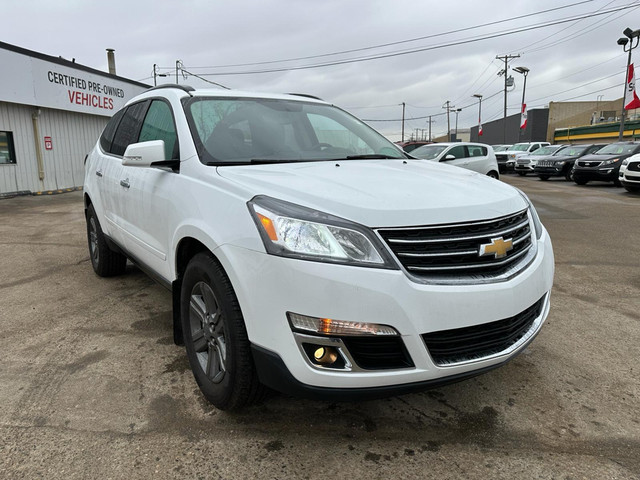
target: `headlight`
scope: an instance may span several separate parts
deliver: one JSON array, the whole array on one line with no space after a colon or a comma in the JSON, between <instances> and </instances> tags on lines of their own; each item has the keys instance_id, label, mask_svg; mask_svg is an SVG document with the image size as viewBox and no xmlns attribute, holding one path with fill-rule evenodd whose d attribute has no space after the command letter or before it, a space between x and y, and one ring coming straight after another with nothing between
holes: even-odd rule
<instances>
[{"instance_id":1,"label":"headlight","mask_svg":"<svg viewBox=\"0 0 640 480\"><path fill-rule=\"evenodd\" d=\"M620 158L614 158L609 160L603 161L602 165L609 165L617 162L620 161Z\"/></svg>"},{"instance_id":2,"label":"headlight","mask_svg":"<svg viewBox=\"0 0 640 480\"><path fill-rule=\"evenodd\" d=\"M624 160L623 161L621 165L621 167L626 167L629 163L629 158L628 158Z\"/></svg>"},{"instance_id":3,"label":"headlight","mask_svg":"<svg viewBox=\"0 0 640 480\"><path fill-rule=\"evenodd\" d=\"M274 255L314 261L392 269L398 268L384 247L371 230L353 222L318 211L266 196L257 196L247 203L256 224L267 252Z\"/></svg>"},{"instance_id":4,"label":"headlight","mask_svg":"<svg viewBox=\"0 0 640 480\"><path fill-rule=\"evenodd\" d=\"M539 240L541 237L544 229L538 215L536 210L532 203L525 193L521 190L516 188L528 205L530 214L533 221L536 235L536 238Z\"/></svg>"},{"instance_id":5,"label":"headlight","mask_svg":"<svg viewBox=\"0 0 640 480\"><path fill-rule=\"evenodd\" d=\"M508 154L508 158L514 160L516 159L516 154Z\"/></svg>"},{"instance_id":6,"label":"headlight","mask_svg":"<svg viewBox=\"0 0 640 480\"><path fill-rule=\"evenodd\" d=\"M554 163L558 166L562 166L567 162L565 161L557 161Z\"/></svg>"}]
</instances>

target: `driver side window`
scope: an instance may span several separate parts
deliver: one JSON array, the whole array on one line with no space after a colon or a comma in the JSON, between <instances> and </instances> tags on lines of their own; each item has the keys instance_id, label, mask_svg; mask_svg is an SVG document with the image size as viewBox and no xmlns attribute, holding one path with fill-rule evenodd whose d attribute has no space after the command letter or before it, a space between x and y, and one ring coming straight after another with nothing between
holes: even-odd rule
<instances>
[{"instance_id":1,"label":"driver side window","mask_svg":"<svg viewBox=\"0 0 640 480\"><path fill-rule=\"evenodd\" d=\"M452 155L457 159L464 158L466 157L465 147L461 145L457 146L455 146L448 151L445 156Z\"/></svg>"}]
</instances>

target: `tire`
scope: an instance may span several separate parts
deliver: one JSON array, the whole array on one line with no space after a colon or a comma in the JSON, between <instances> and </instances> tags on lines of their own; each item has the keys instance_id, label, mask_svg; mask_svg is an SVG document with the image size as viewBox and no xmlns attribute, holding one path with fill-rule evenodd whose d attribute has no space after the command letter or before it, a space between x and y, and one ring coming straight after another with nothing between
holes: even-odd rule
<instances>
[{"instance_id":1,"label":"tire","mask_svg":"<svg viewBox=\"0 0 640 480\"><path fill-rule=\"evenodd\" d=\"M92 266L96 274L101 277L110 277L120 275L125 273L127 257L118 252L114 251L109 248L95 212L93 205L89 205L86 212L87 236L90 258Z\"/></svg>"},{"instance_id":2,"label":"tire","mask_svg":"<svg viewBox=\"0 0 640 480\"><path fill-rule=\"evenodd\" d=\"M581 185L586 185L588 182L589 181L581 178L578 178L574 177L573 180L576 184Z\"/></svg>"},{"instance_id":3,"label":"tire","mask_svg":"<svg viewBox=\"0 0 640 480\"><path fill-rule=\"evenodd\" d=\"M615 187L622 187L622 184L620 180L619 179L615 179L613 182Z\"/></svg>"},{"instance_id":4,"label":"tire","mask_svg":"<svg viewBox=\"0 0 640 480\"><path fill-rule=\"evenodd\" d=\"M487 173L487 177L488 176L495 179L499 179L499 175L498 172L494 171L491 171Z\"/></svg>"},{"instance_id":5,"label":"tire","mask_svg":"<svg viewBox=\"0 0 640 480\"><path fill-rule=\"evenodd\" d=\"M639 187L624 185L625 190L630 193L636 194L640 194L640 187Z\"/></svg>"},{"instance_id":6,"label":"tire","mask_svg":"<svg viewBox=\"0 0 640 480\"><path fill-rule=\"evenodd\" d=\"M519 172L521 171L517 172L518 174L518 175L522 176L526 176L526 172Z\"/></svg>"},{"instance_id":7,"label":"tire","mask_svg":"<svg viewBox=\"0 0 640 480\"><path fill-rule=\"evenodd\" d=\"M568 167L564 173L564 177L566 181L573 181L573 178L572 169Z\"/></svg>"},{"instance_id":8,"label":"tire","mask_svg":"<svg viewBox=\"0 0 640 480\"><path fill-rule=\"evenodd\" d=\"M253 360L251 349L239 303L229 280L223 269L209 253L199 253L192 258L185 271L181 288L180 309L183 334L188 358L196 381L206 399L220 410L238 410L244 407L258 402L264 398L267 390L259 381Z\"/></svg>"},{"instance_id":9,"label":"tire","mask_svg":"<svg viewBox=\"0 0 640 480\"><path fill-rule=\"evenodd\" d=\"M538 175L540 180L544 181L548 181L550 177L549 175Z\"/></svg>"}]
</instances>

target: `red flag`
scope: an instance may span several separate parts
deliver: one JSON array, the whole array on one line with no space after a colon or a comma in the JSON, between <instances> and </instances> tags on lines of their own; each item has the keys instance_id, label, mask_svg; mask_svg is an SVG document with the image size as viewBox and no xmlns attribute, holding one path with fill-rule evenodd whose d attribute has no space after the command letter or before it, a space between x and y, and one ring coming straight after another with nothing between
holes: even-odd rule
<instances>
[{"instance_id":1,"label":"red flag","mask_svg":"<svg viewBox=\"0 0 640 480\"><path fill-rule=\"evenodd\" d=\"M479 119L478 128L478 136L482 136L483 134L482 124L481 123Z\"/></svg>"},{"instance_id":2,"label":"red flag","mask_svg":"<svg viewBox=\"0 0 640 480\"><path fill-rule=\"evenodd\" d=\"M640 108L640 100L637 95L635 89L635 82L634 65L630 63L627 78L625 94L625 99L629 98L630 99L629 103L624 106L625 110Z\"/></svg>"},{"instance_id":3,"label":"red flag","mask_svg":"<svg viewBox=\"0 0 640 480\"><path fill-rule=\"evenodd\" d=\"M521 114L521 118L520 129L525 129L527 125L527 117L526 104L523 103L522 106Z\"/></svg>"}]
</instances>

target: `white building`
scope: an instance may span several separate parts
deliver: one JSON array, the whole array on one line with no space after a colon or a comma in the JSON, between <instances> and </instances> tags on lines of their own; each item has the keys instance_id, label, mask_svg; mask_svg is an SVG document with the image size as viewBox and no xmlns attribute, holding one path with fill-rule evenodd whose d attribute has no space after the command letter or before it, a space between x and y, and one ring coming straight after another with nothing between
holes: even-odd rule
<instances>
[{"instance_id":1,"label":"white building","mask_svg":"<svg viewBox=\"0 0 640 480\"><path fill-rule=\"evenodd\" d=\"M15 46L0 42L0 185L0 197L15 193L35 193L70 189L82 186L84 174L84 158L93 146L110 117L130 99L148 88L147 85L88 67L57 57L46 55Z\"/></svg>"}]
</instances>

